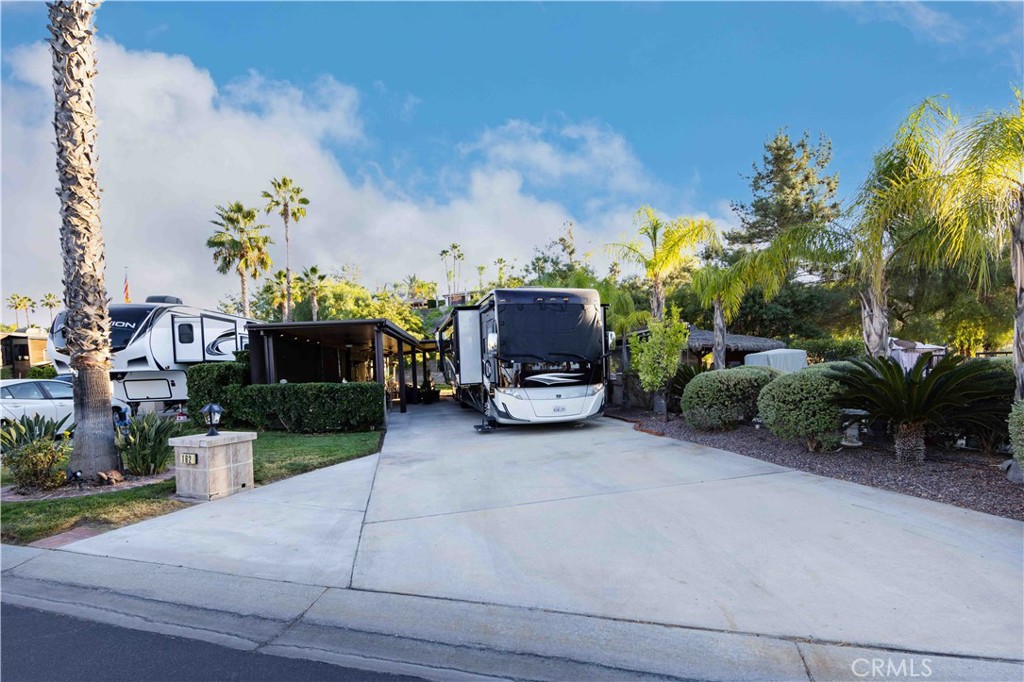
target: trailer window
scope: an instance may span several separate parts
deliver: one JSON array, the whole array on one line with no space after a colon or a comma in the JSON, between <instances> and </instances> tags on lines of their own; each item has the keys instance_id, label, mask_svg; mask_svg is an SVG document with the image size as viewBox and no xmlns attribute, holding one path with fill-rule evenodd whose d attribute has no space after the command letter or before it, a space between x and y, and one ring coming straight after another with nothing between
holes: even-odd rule
<instances>
[{"instance_id":1,"label":"trailer window","mask_svg":"<svg viewBox=\"0 0 1024 682\"><path fill-rule=\"evenodd\" d=\"M193 343L195 339L194 332L194 326L190 323L178 325L178 342L182 344L189 344Z\"/></svg>"}]
</instances>

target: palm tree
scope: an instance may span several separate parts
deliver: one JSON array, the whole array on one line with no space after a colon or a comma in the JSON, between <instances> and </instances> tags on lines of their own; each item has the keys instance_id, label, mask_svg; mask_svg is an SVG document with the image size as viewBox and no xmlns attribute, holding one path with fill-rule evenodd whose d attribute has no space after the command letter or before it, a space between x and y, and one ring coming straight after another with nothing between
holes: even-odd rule
<instances>
[{"instance_id":1,"label":"palm tree","mask_svg":"<svg viewBox=\"0 0 1024 682\"><path fill-rule=\"evenodd\" d=\"M271 306L277 310L281 316L281 320L284 321L285 307L287 300L287 293L286 274L284 270L279 270L270 278L266 282L264 286L264 292L269 292L269 298Z\"/></svg>"},{"instance_id":2,"label":"palm tree","mask_svg":"<svg viewBox=\"0 0 1024 682\"><path fill-rule=\"evenodd\" d=\"M110 326L105 279L105 251L99 212L100 192L96 174L97 123L93 80L96 74L96 54L93 40L96 3L84 0L61 0L48 3L49 25L55 100L54 126L56 139L61 217L60 239L62 247L65 296L68 311L65 332L73 375L73 390L76 427L70 466L87 478L118 465L110 409L112 397L109 369L111 365Z\"/></svg>"},{"instance_id":3,"label":"palm tree","mask_svg":"<svg viewBox=\"0 0 1024 682\"><path fill-rule=\"evenodd\" d=\"M609 278L597 284L596 288L599 292L601 301L608 304L607 321L607 328L614 332L618 341L620 354L620 367L623 378L623 390L622 403L625 408L630 406L629 392L626 388L625 381L626 373L629 368L629 351L628 338L630 334L649 325L651 318L649 311L637 311L631 294L616 286L614 278Z\"/></svg>"},{"instance_id":4,"label":"palm tree","mask_svg":"<svg viewBox=\"0 0 1024 682\"><path fill-rule=\"evenodd\" d=\"M874 357L889 357L889 321L887 272L894 267L904 268L935 267L946 262L941 235L935 216L935 194L930 191L934 178L941 177L952 125L955 121L950 112L942 108L935 99L929 98L913 109L899 128L892 144L875 156L873 168L856 201L857 221L850 235L852 239L851 258L854 270L865 286L860 295L863 333L867 354Z\"/></svg>"},{"instance_id":5,"label":"palm tree","mask_svg":"<svg viewBox=\"0 0 1024 682\"><path fill-rule=\"evenodd\" d=\"M1013 359L1016 382L1016 399L1024 399L1024 95L1017 89L1013 107L1005 111L982 113L958 130L954 137L950 157L956 161L956 167L936 182L939 198L937 205L945 259L965 265L983 287L987 284L990 254L997 253L1003 244L1010 242L1012 272L1016 291Z\"/></svg>"},{"instance_id":6,"label":"palm tree","mask_svg":"<svg viewBox=\"0 0 1024 682\"><path fill-rule=\"evenodd\" d=\"M63 304L56 295L52 293L46 293L40 301L40 303L43 307L47 308L49 312L50 321L51 327L53 322L53 311L61 306Z\"/></svg>"},{"instance_id":7,"label":"palm tree","mask_svg":"<svg viewBox=\"0 0 1024 682\"><path fill-rule=\"evenodd\" d=\"M34 313L37 309L37 305L36 301L26 296L22 296L20 301L21 309L24 310L26 318L26 327L32 327L33 325L30 318L30 312Z\"/></svg>"},{"instance_id":8,"label":"palm tree","mask_svg":"<svg viewBox=\"0 0 1024 682\"><path fill-rule=\"evenodd\" d=\"M319 299L326 292L327 279L327 275L320 272L316 265L304 269L297 279L302 291L309 296L312 316L312 321L317 321L319 312Z\"/></svg>"},{"instance_id":9,"label":"palm tree","mask_svg":"<svg viewBox=\"0 0 1024 682\"><path fill-rule=\"evenodd\" d=\"M16 319L15 328L18 328L20 320L19 313L21 309L21 302L24 296L20 294L10 294L6 302L9 308L14 311Z\"/></svg>"},{"instance_id":10,"label":"palm tree","mask_svg":"<svg viewBox=\"0 0 1024 682\"><path fill-rule=\"evenodd\" d=\"M284 311L284 321L291 321L292 311L292 274L290 268L290 243L289 222L297 222L306 215L306 207L309 203L308 198L302 196L303 188L296 186L288 176L280 179L271 179L272 192L264 191L261 196L268 201L264 212L268 214L276 211L283 219L284 224L286 255L286 299Z\"/></svg>"},{"instance_id":11,"label":"palm tree","mask_svg":"<svg viewBox=\"0 0 1024 682\"><path fill-rule=\"evenodd\" d=\"M273 265L267 248L271 241L269 237L260 232L268 226L261 224L255 224L257 213L255 209L248 209L237 200L226 207L216 206L218 219L210 222L220 228L207 241L207 247L214 249L213 258L220 273L226 274L234 268L240 279L242 317L250 317L250 303L248 293L248 278L256 279Z\"/></svg>"},{"instance_id":12,"label":"palm tree","mask_svg":"<svg viewBox=\"0 0 1024 682\"><path fill-rule=\"evenodd\" d=\"M692 285L704 308L713 307L713 337L712 356L715 369L726 369L726 326L738 311L748 285L740 266L727 267L717 265L707 265L694 275Z\"/></svg>"},{"instance_id":13,"label":"palm tree","mask_svg":"<svg viewBox=\"0 0 1024 682\"><path fill-rule=\"evenodd\" d=\"M663 221L651 207L643 206L637 211L635 221L638 225L638 232L641 239L610 244L607 248L615 256L621 260L641 266L652 286L651 299L651 311L653 319L662 320L666 294L663 280L703 243L718 245L718 234L712 221L705 219L696 219L681 217L669 222Z\"/></svg>"}]
</instances>

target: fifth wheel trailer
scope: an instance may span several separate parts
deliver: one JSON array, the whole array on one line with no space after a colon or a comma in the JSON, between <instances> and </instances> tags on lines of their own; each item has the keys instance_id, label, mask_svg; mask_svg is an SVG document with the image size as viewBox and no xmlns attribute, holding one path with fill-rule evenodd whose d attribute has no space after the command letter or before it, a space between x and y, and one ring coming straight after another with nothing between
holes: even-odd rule
<instances>
[{"instance_id":1,"label":"fifth wheel trailer","mask_svg":"<svg viewBox=\"0 0 1024 682\"><path fill-rule=\"evenodd\" d=\"M437 340L446 379L453 387L457 401L481 411L489 424L522 424L576 421L599 416L604 406L609 355L615 344L614 333L606 332L606 306L601 304L598 292L588 289L523 288L495 289L475 305L455 307L438 328Z\"/></svg>"},{"instance_id":2,"label":"fifth wheel trailer","mask_svg":"<svg viewBox=\"0 0 1024 682\"><path fill-rule=\"evenodd\" d=\"M180 299L169 296L149 296L144 304L110 304L111 331L110 337L113 354L111 377L115 396L137 409L140 403L164 403L166 408L187 401L186 369L198 363L235 360L234 352L248 348L246 324L254 320L183 305ZM70 359L64 332L67 312L63 311L56 316L50 329L47 350L59 374L70 372Z\"/></svg>"}]
</instances>

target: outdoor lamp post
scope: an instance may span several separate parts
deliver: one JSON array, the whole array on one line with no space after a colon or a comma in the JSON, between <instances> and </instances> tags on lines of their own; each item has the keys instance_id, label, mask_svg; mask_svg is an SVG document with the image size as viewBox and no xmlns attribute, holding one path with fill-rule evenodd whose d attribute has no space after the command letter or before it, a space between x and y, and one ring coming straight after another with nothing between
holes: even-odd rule
<instances>
[{"instance_id":1,"label":"outdoor lamp post","mask_svg":"<svg viewBox=\"0 0 1024 682\"><path fill-rule=\"evenodd\" d=\"M209 403L200 409L200 413L203 414L205 423L210 427L207 436L215 436L219 435L216 427L220 422L224 410L220 405L213 403Z\"/></svg>"}]
</instances>

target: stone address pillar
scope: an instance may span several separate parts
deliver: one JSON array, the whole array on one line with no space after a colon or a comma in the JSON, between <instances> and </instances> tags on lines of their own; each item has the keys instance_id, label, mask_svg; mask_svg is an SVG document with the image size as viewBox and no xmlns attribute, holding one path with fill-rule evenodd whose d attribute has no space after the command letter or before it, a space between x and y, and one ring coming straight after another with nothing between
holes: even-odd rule
<instances>
[{"instance_id":1,"label":"stone address pillar","mask_svg":"<svg viewBox=\"0 0 1024 682\"><path fill-rule=\"evenodd\" d=\"M172 438L167 442L174 447L176 491L179 496L202 500L211 500L254 488L252 443L257 437L256 432L223 432L216 436L197 435Z\"/></svg>"}]
</instances>

